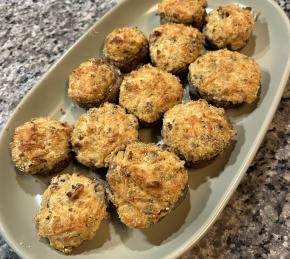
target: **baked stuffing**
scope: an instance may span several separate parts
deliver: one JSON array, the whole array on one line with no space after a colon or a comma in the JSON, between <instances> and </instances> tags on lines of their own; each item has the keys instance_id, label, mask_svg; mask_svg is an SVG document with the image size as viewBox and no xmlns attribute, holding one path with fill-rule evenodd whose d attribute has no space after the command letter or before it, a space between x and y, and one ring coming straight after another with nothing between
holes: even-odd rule
<instances>
[{"instance_id":1,"label":"baked stuffing","mask_svg":"<svg viewBox=\"0 0 290 259\"><path fill-rule=\"evenodd\" d=\"M119 28L113 30L105 39L103 52L105 59L119 68L123 73L127 73L133 70L141 64L146 58L148 54L148 42L143 32L136 27L125 27Z\"/></svg>"},{"instance_id":2,"label":"baked stuffing","mask_svg":"<svg viewBox=\"0 0 290 259\"><path fill-rule=\"evenodd\" d=\"M120 85L122 81L122 76L120 72L117 68L103 60L94 58L80 64L71 74L69 78L69 83L68 94L71 99L81 107L88 109L94 107L96 107L105 102L114 102L118 99L119 89Z\"/></svg>"},{"instance_id":3,"label":"baked stuffing","mask_svg":"<svg viewBox=\"0 0 290 259\"><path fill-rule=\"evenodd\" d=\"M117 209L118 214L122 222L131 228L147 228L160 220L177 206L178 206L185 196L188 188L188 177L187 172L184 166L184 161L180 160L174 153L164 150L160 147L153 144L147 144L139 142L129 144L123 149L108 158L109 168L107 175L107 180L109 187L109 198Z\"/></svg>"},{"instance_id":4,"label":"baked stuffing","mask_svg":"<svg viewBox=\"0 0 290 259\"><path fill-rule=\"evenodd\" d=\"M91 179L75 173L73 174L64 174L52 178L50 185L44 193L42 197L41 207L35 218L38 229L38 236L48 238L50 245L56 249L64 253L69 254L72 252L73 248L79 246L83 241L91 239L95 236L96 232L99 227L101 222L108 216L106 211L107 205L105 197L105 189L99 181Z\"/></svg>"},{"instance_id":5,"label":"baked stuffing","mask_svg":"<svg viewBox=\"0 0 290 259\"><path fill-rule=\"evenodd\" d=\"M163 113L175 105L181 103L183 95L183 88L178 78L171 74L149 65L145 65L137 70L132 72L125 77L121 85L119 101L120 105L126 109L130 113L134 114L139 119L142 124L151 125L157 122L162 117Z\"/></svg>"},{"instance_id":6,"label":"baked stuffing","mask_svg":"<svg viewBox=\"0 0 290 259\"><path fill-rule=\"evenodd\" d=\"M223 49L224 50L212 51L207 53L199 58L189 66L189 80L194 99L196 96L196 92L201 97L218 106L226 106L244 103L252 103L257 99L257 95L260 88L260 82L261 78L259 66L255 60L240 53Z\"/></svg>"},{"instance_id":7,"label":"baked stuffing","mask_svg":"<svg viewBox=\"0 0 290 259\"><path fill-rule=\"evenodd\" d=\"M23 124L15 129L13 140L10 145L12 159L17 169L28 174L42 174L55 173L61 171L68 165L71 158L70 142L70 136L72 131L72 127L66 123L64 123L52 118L41 117L39 118L35 118L30 121Z\"/></svg>"},{"instance_id":8,"label":"baked stuffing","mask_svg":"<svg viewBox=\"0 0 290 259\"><path fill-rule=\"evenodd\" d=\"M186 70L188 65L194 61L199 55L201 55L204 49L203 45L204 43L204 36L195 28L181 24L168 23L155 28L153 30L150 35L149 40L150 45L149 46L151 60L154 65L159 68L168 72L176 74L180 74Z\"/></svg>"},{"instance_id":9,"label":"baked stuffing","mask_svg":"<svg viewBox=\"0 0 290 259\"><path fill-rule=\"evenodd\" d=\"M209 160L222 153L229 144L231 139L236 133L236 132L225 116L225 112L223 108L217 108L208 104L205 100L202 99L197 101L193 101L183 104L177 105L165 113L163 121L162 134L164 141L164 143L174 149L177 154L188 162L188 165L193 165L203 160Z\"/></svg>"},{"instance_id":10,"label":"baked stuffing","mask_svg":"<svg viewBox=\"0 0 290 259\"><path fill-rule=\"evenodd\" d=\"M170 23L182 23L187 25L191 25L199 29L201 28L205 18L206 14L207 0L162 0L158 6L158 11L160 18L161 24Z\"/></svg>"},{"instance_id":11,"label":"baked stuffing","mask_svg":"<svg viewBox=\"0 0 290 259\"><path fill-rule=\"evenodd\" d=\"M252 11L251 7L241 7L235 4L228 4L230 5L221 6L209 13L206 18L206 23L203 29L204 34L207 42L211 47L219 49L223 48L227 48L231 50L237 50L243 48L247 43L249 39L252 34L255 22L255 18Z\"/></svg>"},{"instance_id":12,"label":"baked stuffing","mask_svg":"<svg viewBox=\"0 0 290 259\"><path fill-rule=\"evenodd\" d=\"M101 168L105 166L104 160L110 153L131 141L137 140L138 136L138 120L132 114L127 114L124 109L117 105L109 103L105 103L98 108L91 108L84 114L79 117L75 124L71 139L72 147L73 150L76 154L76 159L81 163L89 167L96 168Z\"/></svg>"}]
</instances>

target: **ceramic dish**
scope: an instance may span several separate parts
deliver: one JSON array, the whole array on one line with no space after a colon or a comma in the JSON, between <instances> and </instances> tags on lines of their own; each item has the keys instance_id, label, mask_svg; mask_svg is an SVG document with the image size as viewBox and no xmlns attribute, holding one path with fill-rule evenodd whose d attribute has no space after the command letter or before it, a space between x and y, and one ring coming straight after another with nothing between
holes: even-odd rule
<instances>
[{"instance_id":1,"label":"ceramic dish","mask_svg":"<svg viewBox=\"0 0 290 259\"><path fill-rule=\"evenodd\" d=\"M289 58L290 48L290 28L288 19L275 2L268 0L240 0L236 2L253 7L259 14L254 33L249 43L242 52L255 58L261 66L262 72L262 88L259 100L252 105L245 105L237 109L229 110L228 113L237 130L237 137L228 150L222 155L206 166L195 170L189 170L190 191L188 196L178 208L159 223L146 230L130 230L120 223L116 215L112 215L110 219L102 224L94 239L85 243L75 250L76 258L174 258L181 254L199 239L213 223L233 193L250 164L262 140L271 121L280 99L289 74L290 62ZM46 187L48 178L37 178L16 172L10 159L9 146L15 127L36 116L44 116L49 115L72 123L84 111L72 104L67 95L67 80L70 73L79 63L100 54L103 40L108 33L114 28L128 25L137 25L148 35L150 30L159 24L159 18L156 14L157 0L151 0L143 1L127 0L122 2L108 13L81 38L44 76L40 81L21 102L2 131L0 142L0 163L1 167L0 176L0 231L9 244L21 257L32 259L40 258L44 259L49 258L59 259L68 257L52 249L45 240L38 238L33 220L41 200L41 195ZM143 140L156 142L160 141L160 128L141 130L140 136ZM225 0L208 0L209 7L213 8L232 2ZM61 113L61 108L66 111L65 115Z\"/></svg>"}]
</instances>

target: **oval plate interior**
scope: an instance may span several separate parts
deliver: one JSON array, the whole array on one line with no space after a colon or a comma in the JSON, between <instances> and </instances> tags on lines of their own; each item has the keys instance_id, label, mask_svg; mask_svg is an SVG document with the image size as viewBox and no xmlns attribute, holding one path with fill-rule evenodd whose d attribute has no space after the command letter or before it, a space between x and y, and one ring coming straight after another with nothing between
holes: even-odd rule
<instances>
[{"instance_id":1,"label":"oval plate interior","mask_svg":"<svg viewBox=\"0 0 290 259\"><path fill-rule=\"evenodd\" d=\"M282 95L289 73L290 31L288 18L273 1L267 0L262 1L240 0L235 2L252 7L259 14L254 33L249 43L241 52L255 58L262 68L262 88L259 99L252 105L245 105L237 109L232 109L227 111L237 130L237 137L224 154L213 161L206 166L189 171L190 192L188 196L178 208L159 223L146 230L133 230L127 228L119 222L118 218L114 212L109 220L103 223L94 239L85 243L74 252L76 258L175 258L196 242L206 231L210 227L229 199L249 166L264 136ZM16 171L10 159L9 145L15 127L36 116L52 116L73 123L84 110L73 105L67 96L67 81L69 73L81 62L100 55L104 37L114 28L124 26L139 26L148 36L152 28L159 25L159 18L156 14L157 1L151 0L144 1L124 0L107 14L82 37L44 76L23 100L17 108L4 128L0 140L0 163L1 167L0 196L0 229L3 235L15 251L23 258L53 258L58 259L67 257L49 247L46 240L37 237L33 219L41 200L41 195L46 187L49 179L38 177L27 176ZM160 126L152 129L141 130L140 137L145 141L160 142ZM232 2L225 0L208 0L209 9ZM66 113L62 114L61 109Z\"/></svg>"}]
</instances>

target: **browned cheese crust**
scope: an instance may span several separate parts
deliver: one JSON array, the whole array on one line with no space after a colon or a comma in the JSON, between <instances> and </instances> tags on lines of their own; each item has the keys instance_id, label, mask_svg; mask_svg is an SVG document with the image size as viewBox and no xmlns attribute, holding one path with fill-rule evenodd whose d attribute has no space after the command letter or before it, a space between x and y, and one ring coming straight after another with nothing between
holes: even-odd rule
<instances>
[{"instance_id":1,"label":"browned cheese crust","mask_svg":"<svg viewBox=\"0 0 290 259\"><path fill-rule=\"evenodd\" d=\"M151 60L153 64L159 68L168 72L174 73L178 74L184 72L189 64L193 62L203 51L204 38L202 34L196 29L182 24L178 24L168 23L160 26L156 28L151 32L149 40L150 44L149 48Z\"/></svg>"},{"instance_id":2,"label":"browned cheese crust","mask_svg":"<svg viewBox=\"0 0 290 259\"><path fill-rule=\"evenodd\" d=\"M108 63L100 59L89 59L89 60L80 64L71 74L69 78L69 84L68 93L69 97L81 107L86 108L90 108L98 106L102 103L107 101L111 102L115 102L117 99L120 85L122 81L122 77L120 71L116 68Z\"/></svg>"},{"instance_id":3,"label":"browned cheese crust","mask_svg":"<svg viewBox=\"0 0 290 259\"><path fill-rule=\"evenodd\" d=\"M183 88L178 78L171 74L149 65L145 65L137 70L132 72L126 76L121 84L119 102L127 111L135 115L143 123L148 124L152 124L160 119L164 112L165 112L176 104L181 103L183 95Z\"/></svg>"},{"instance_id":4,"label":"browned cheese crust","mask_svg":"<svg viewBox=\"0 0 290 259\"><path fill-rule=\"evenodd\" d=\"M105 198L105 189L99 181L90 179L75 173L71 175L65 174L53 178L48 188L44 193L42 199L41 207L38 213L35 217L35 220L38 227L38 236L48 238L51 246L58 250L67 254L71 253L73 248L79 246L83 241L91 239L95 236L97 230L100 224L107 216L106 210L107 206Z\"/></svg>"},{"instance_id":5,"label":"browned cheese crust","mask_svg":"<svg viewBox=\"0 0 290 259\"><path fill-rule=\"evenodd\" d=\"M103 53L106 59L113 64L118 67L119 67L122 72L125 73L129 72L136 68L139 64L143 62L146 57L148 53L148 42L143 32L136 27L124 27L115 29L106 37L104 45Z\"/></svg>"},{"instance_id":6,"label":"browned cheese crust","mask_svg":"<svg viewBox=\"0 0 290 259\"><path fill-rule=\"evenodd\" d=\"M130 114L126 114L125 110L119 106L110 103L106 103L98 108L92 108L78 118L75 124L71 139L73 151L76 153L76 157L79 162L87 166L92 167L100 168L105 166L104 161L105 159L110 153L131 141L137 140L138 136L138 121L136 117Z\"/></svg>"},{"instance_id":7,"label":"browned cheese crust","mask_svg":"<svg viewBox=\"0 0 290 259\"><path fill-rule=\"evenodd\" d=\"M174 153L162 150L162 148L155 145L136 142L128 145L125 149L120 151L109 159L109 169L107 175L107 179L110 190L109 198L116 207L121 221L129 227L134 228L147 228L151 225L156 223L172 210L186 194L188 186L188 177L187 172L184 166L184 162L177 157Z\"/></svg>"},{"instance_id":8,"label":"browned cheese crust","mask_svg":"<svg viewBox=\"0 0 290 259\"><path fill-rule=\"evenodd\" d=\"M190 25L197 28L201 28L205 17L206 13L205 9L207 5L207 0L164 0L158 4L158 12L161 19L161 23L167 23L171 22L176 23L182 23Z\"/></svg>"},{"instance_id":9,"label":"browned cheese crust","mask_svg":"<svg viewBox=\"0 0 290 259\"><path fill-rule=\"evenodd\" d=\"M70 160L70 147L69 143L72 127L66 123L62 123L55 119L42 117L33 119L16 128L15 131L12 143L10 144L12 160L14 161L16 168L25 173L30 174L43 174L59 172L67 166Z\"/></svg>"},{"instance_id":10,"label":"browned cheese crust","mask_svg":"<svg viewBox=\"0 0 290 259\"><path fill-rule=\"evenodd\" d=\"M177 105L167 112L165 113L163 121L162 135L164 139L164 143L171 147L190 164L204 160L208 160L213 158L223 152L230 142L231 139L236 133L232 126L225 117L225 113L223 108L217 108L208 104L205 100L200 100L196 101L192 101L184 104Z\"/></svg>"},{"instance_id":11,"label":"browned cheese crust","mask_svg":"<svg viewBox=\"0 0 290 259\"><path fill-rule=\"evenodd\" d=\"M226 6L219 7L208 14L206 18L206 24L204 27L203 32L207 40L213 47L218 48L228 48L232 50L236 50L240 49L246 45L252 33L254 26L255 22L255 18L253 14L251 8L242 8L235 4L225 5Z\"/></svg>"},{"instance_id":12,"label":"browned cheese crust","mask_svg":"<svg viewBox=\"0 0 290 259\"><path fill-rule=\"evenodd\" d=\"M260 87L260 79L261 79L259 66L255 60L237 52L224 49L216 51L209 52L199 58L189 66L189 79L191 84L197 89L201 96L214 102L222 103L227 102L233 104L239 104L244 102L251 103L255 101Z\"/></svg>"}]
</instances>

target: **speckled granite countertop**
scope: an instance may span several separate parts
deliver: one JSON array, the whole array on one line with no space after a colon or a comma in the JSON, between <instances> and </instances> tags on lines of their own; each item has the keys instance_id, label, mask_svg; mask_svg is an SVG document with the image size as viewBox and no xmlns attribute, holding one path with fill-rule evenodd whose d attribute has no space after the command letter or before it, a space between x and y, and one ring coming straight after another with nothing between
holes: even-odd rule
<instances>
[{"instance_id":1,"label":"speckled granite countertop","mask_svg":"<svg viewBox=\"0 0 290 259\"><path fill-rule=\"evenodd\" d=\"M290 79L273 121L263 142L253 162L246 175L225 209L207 235L194 247L183 255L182 259L194 258L290 258L290 115ZM116 0L67 1L48 0L44 1L30 0L1 0L0 5L0 68L1 72L0 85L0 128L25 94L49 67L56 60L96 21L118 1ZM0 235L0 259L6 259L19 258L8 246ZM290 16L290 0L279 0L278 2Z\"/></svg>"}]
</instances>

